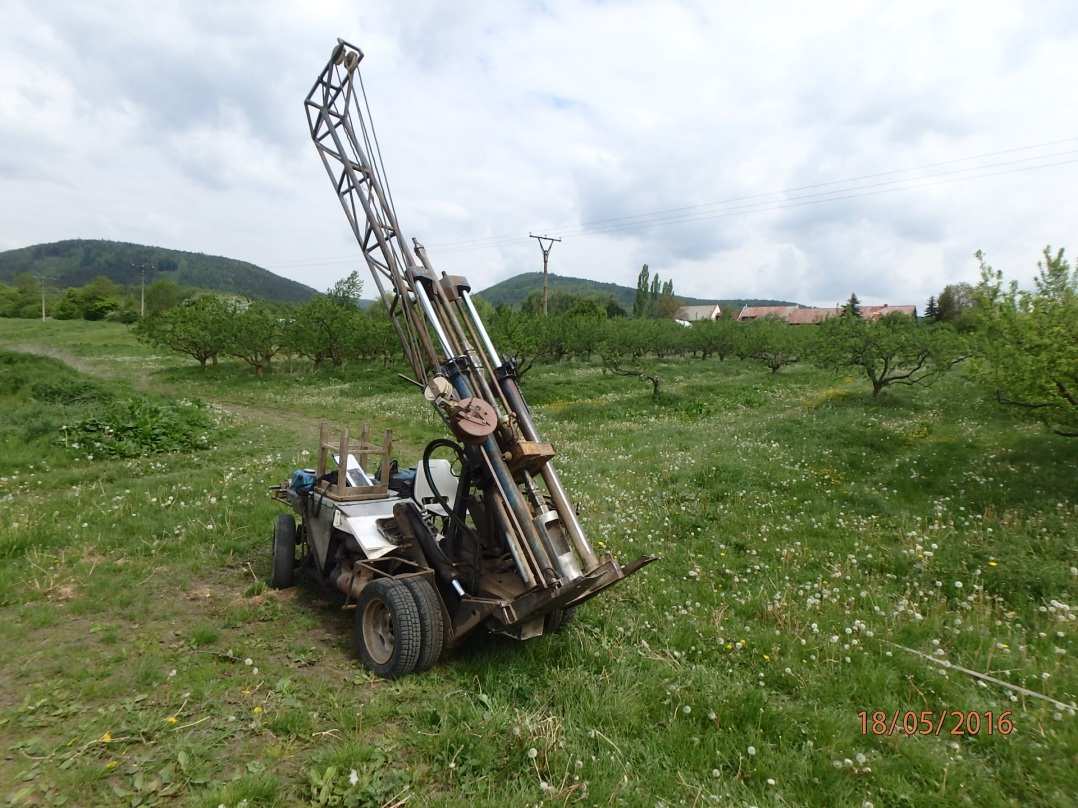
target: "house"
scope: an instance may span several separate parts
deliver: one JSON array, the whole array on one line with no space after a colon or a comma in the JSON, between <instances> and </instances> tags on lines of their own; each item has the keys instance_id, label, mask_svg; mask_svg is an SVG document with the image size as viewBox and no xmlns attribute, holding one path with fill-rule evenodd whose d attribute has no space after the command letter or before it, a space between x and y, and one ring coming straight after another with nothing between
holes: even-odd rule
<instances>
[{"instance_id":1,"label":"house","mask_svg":"<svg viewBox=\"0 0 1078 808\"><path fill-rule=\"evenodd\" d=\"M770 316L779 318L792 325L811 325L818 324L830 318L842 315L842 307L755 306L744 306L737 318L738 321L747 321ZM859 307L861 317L866 320L875 320L890 314L899 313L916 318L916 306L908 305L893 306L885 304L877 306L863 305Z\"/></svg>"},{"instance_id":2,"label":"house","mask_svg":"<svg viewBox=\"0 0 1078 808\"><path fill-rule=\"evenodd\" d=\"M702 320L718 320L722 316L719 304L709 304L707 305L698 305L684 306L680 307L675 315L676 320L684 322L692 322Z\"/></svg>"}]
</instances>

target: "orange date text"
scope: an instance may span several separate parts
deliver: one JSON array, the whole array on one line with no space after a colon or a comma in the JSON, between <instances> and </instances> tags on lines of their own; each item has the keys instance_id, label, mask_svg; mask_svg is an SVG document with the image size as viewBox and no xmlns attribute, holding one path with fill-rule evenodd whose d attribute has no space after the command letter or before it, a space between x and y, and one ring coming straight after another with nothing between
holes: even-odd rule
<instances>
[{"instance_id":1,"label":"orange date text","mask_svg":"<svg viewBox=\"0 0 1078 808\"><path fill-rule=\"evenodd\" d=\"M924 710L863 711L858 712L861 734L883 736L902 735L906 736L925 735L1010 735L1015 730L1011 710L1002 711Z\"/></svg>"}]
</instances>

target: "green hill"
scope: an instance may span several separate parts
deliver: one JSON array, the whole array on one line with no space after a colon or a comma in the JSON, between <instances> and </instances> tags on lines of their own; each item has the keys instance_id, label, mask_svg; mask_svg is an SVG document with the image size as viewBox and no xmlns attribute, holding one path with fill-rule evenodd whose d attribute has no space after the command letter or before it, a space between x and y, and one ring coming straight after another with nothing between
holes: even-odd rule
<instances>
[{"instance_id":1,"label":"green hill","mask_svg":"<svg viewBox=\"0 0 1078 808\"><path fill-rule=\"evenodd\" d=\"M314 289L292 280L284 278L251 263L223 257L143 245L103 240L66 240L0 252L0 282L9 282L17 274L25 272L46 276L55 287L80 286L98 276L105 276L119 284L128 285L140 282L140 266L145 265L147 284L158 278L169 278L181 285L283 302L303 301L317 293Z\"/></svg>"},{"instance_id":2,"label":"green hill","mask_svg":"<svg viewBox=\"0 0 1078 808\"><path fill-rule=\"evenodd\" d=\"M548 277L550 290L585 296L613 297L625 310L631 311L636 293L636 289L617 284L557 275L552 273ZM527 272L512 277L476 293L493 305L519 305L533 292L542 292L544 275L540 272ZM676 295L686 305L718 304L726 308L738 308L743 305L799 305L790 301L763 299L703 299Z\"/></svg>"}]
</instances>

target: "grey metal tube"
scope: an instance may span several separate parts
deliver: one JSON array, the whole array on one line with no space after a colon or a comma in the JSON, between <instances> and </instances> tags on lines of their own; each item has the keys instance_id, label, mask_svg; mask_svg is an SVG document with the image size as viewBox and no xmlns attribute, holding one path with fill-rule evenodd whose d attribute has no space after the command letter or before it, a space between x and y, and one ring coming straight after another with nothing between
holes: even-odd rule
<instances>
[{"instance_id":1,"label":"grey metal tube","mask_svg":"<svg viewBox=\"0 0 1078 808\"><path fill-rule=\"evenodd\" d=\"M461 289L460 293L483 346L493 363L491 370L503 364L471 299L470 293L466 290Z\"/></svg>"},{"instance_id":2,"label":"grey metal tube","mask_svg":"<svg viewBox=\"0 0 1078 808\"><path fill-rule=\"evenodd\" d=\"M599 561L587 538L557 474L551 460L543 465L541 472L544 481L576 551L580 555L584 571L588 572L598 566ZM514 410L520 430L528 440L539 442L540 438L529 411L512 377L506 377L501 380L501 388Z\"/></svg>"},{"instance_id":3,"label":"grey metal tube","mask_svg":"<svg viewBox=\"0 0 1078 808\"><path fill-rule=\"evenodd\" d=\"M494 479L531 550L531 554L535 559L541 575L547 579L556 576L555 570L544 542L532 522L533 517L515 484L502 456L501 451L493 437L488 436L482 445L482 450Z\"/></svg>"},{"instance_id":4,"label":"grey metal tube","mask_svg":"<svg viewBox=\"0 0 1078 808\"><path fill-rule=\"evenodd\" d=\"M570 501L551 462L549 460L542 468L541 473L559 514L565 520L564 524L571 540L583 563L584 571L588 572L598 566L599 562L595 553L585 535Z\"/></svg>"},{"instance_id":5,"label":"grey metal tube","mask_svg":"<svg viewBox=\"0 0 1078 808\"><path fill-rule=\"evenodd\" d=\"M436 314L423 286L421 282L413 282L414 293L433 328L445 353L445 359L452 359L454 355L451 345L445 332Z\"/></svg>"}]
</instances>

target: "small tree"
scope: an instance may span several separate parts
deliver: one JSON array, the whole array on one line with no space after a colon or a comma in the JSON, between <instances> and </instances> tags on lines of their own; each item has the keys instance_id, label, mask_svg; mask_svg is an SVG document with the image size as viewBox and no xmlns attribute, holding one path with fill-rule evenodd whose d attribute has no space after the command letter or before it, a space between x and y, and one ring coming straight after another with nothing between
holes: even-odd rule
<instances>
[{"instance_id":1,"label":"small tree","mask_svg":"<svg viewBox=\"0 0 1078 808\"><path fill-rule=\"evenodd\" d=\"M633 308L633 317L640 318L647 316L649 312L649 278L650 276L648 264L644 264L638 276Z\"/></svg>"},{"instance_id":2,"label":"small tree","mask_svg":"<svg viewBox=\"0 0 1078 808\"><path fill-rule=\"evenodd\" d=\"M357 271L353 270L349 275L335 282L333 286L327 290L327 296L334 302L340 305L351 308L358 308L363 288L363 282L360 278Z\"/></svg>"},{"instance_id":3,"label":"small tree","mask_svg":"<svg viewBox=\"0 0 1078 808\"><path fill-rule=\"evenodd\" d=\"M933 322L938 320L939 314L938 308L935 296L930 296L927 302L924 312L923 317L926 321Z\"/></svg>"},{"instance_id":4,"label":"small tree","mask_svg":"<svg viewBox=\"0 0 1078 808\"><path fill-rule=\"evenodd\" d=\"M852 292L847 302L843 305L841 313L843 316L852 317L861 317L860 301L855 293Z\"/></svg>"},{"instance_id":5,"label":"small tree","mask_svg":"<svg viewBox=\"0 0 1078 808\"><path fill-rule=\"evenodd\" d=\"M951 327L919 325L913 318L901 313L894 313L870 322L856 317L831 318L819 326L816 358L822 366L837 368L855 367L862 370L872 385L873 397L892 384L914 385L928 381L966 358L961 341Z\"/></svg>"},{"instance_id":6,"label":"small tree","mask_svg":"<svg viewBox=\"0 0 1078 808\"><path fill-rule=\"evenodd\" d=\"M1057 434L1068 437L1078 437L1078 271L1066 260L1062 248L1054 253L1046 246L1033 290L1019 290L1014 281L1004 288L1002 274L987 264L982 252L977 252L981 270L981 281L974 294L977 331L978 357L974 364L976 374L995 389L997 400L1045 424Z\"/></svg>"}]
</instances>

